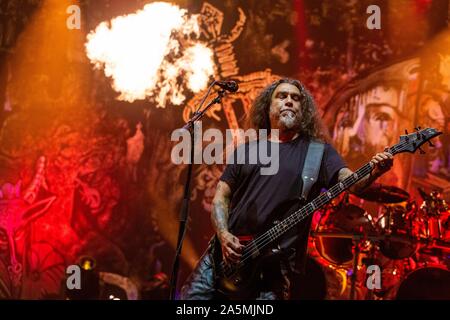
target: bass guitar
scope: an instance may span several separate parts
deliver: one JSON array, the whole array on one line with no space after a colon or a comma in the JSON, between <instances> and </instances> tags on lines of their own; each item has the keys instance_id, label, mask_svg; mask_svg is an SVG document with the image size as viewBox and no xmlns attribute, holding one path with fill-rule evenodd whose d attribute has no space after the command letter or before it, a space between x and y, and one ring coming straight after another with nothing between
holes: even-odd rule
<instances>
[{"instance_id":1,"label":"bass guitar","mask_svg":"<svg viewBox=\"0 0 450 320\"><path fill-rule=\"evenodd\" d=\"M352 174L333 186L327 191L322 193L310 202L291 213L283 214L287 217L273 225L269 229L255 237L247 236L237 236L245 245L239 262L235 264L231 264L223 262L220 243L216 237L214 243L214 265L216 280L216 287L218 291L229 297L242 297L254 287L255 278L260 274L261 267L267 264L267 261L276 259L280 252L275 241L301 221L348 189L372 171L372 164L368 162L357 170ZM421 153L424 151L420 148L424 143L429 142L432 146L431 139L442 133L433 128L420 129L419 127L416 132L400 136L400 142L384 150L394 155L406 152L413 153L420 149Z\"/></svg>"}]
</instances>

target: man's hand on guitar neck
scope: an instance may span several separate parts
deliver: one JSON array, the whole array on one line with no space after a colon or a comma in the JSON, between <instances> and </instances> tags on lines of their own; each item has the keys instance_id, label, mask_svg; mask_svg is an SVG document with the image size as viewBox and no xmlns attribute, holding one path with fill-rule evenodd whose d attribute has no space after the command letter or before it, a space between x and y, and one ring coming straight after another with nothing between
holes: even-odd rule
<instances>
[{"instance_id":1,"label":"man's hand on guitar neck","mask_svg":"<svg viewBox=\"0 0 450 320\"><path fill-rule=\"evenodd\" d=\"M393 156L391 153L384 151L386 152L378 153L374 156L372 158L370 162L373 168L372 172L372 176L377 177L381 176L381 175L390 170L393 164Z\"/></svg>"},{"instance_id":2,"label":"man's hand on guitar neck","mask_svg":"<svg viewBox=\"0 0 450 320\"><path fill-rule=\"evenodd\" d=\"M393 162L393 155L390 153L385 151L385 152L378 153L372 157L370 163L373 169L371 173L367 175L359 181L349 189L350 192L357 195L362 192L370 185L379 177L386 172L392 168ZM342 168L339 172L338 180L341 181L352 174L354 172L348 168Z\"/></svg>"},{"instance_id":3,"label":"man's hand on guitar neck","mask_svg":"<svg viewBox=\"0 0 450 320\"><path fill-rule=\"evenodd\" d=\"M242 249L243 251L244 246L240 244L239 240L236 236L225 230L223 230L217 234L221 244L222 254L223 260L227 263L238 263L241 257Z\"/></svg>"}]
</instances>

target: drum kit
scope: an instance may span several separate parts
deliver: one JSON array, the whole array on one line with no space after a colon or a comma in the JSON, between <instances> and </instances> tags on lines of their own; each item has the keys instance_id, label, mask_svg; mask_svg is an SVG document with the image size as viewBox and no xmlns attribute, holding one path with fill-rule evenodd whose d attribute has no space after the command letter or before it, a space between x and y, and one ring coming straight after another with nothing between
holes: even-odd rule
<instances>
[{"instance_id":1,"label":"drum kit","mask_svg":"<svg viewBox=\"0 0 450 320\"><path fill-rule=\"evenodd\" d=\"M428 193L419 188L419 193L422 199L420 205L410 197L409 193L397 187L376 184L359 197L359 206L350 202L348 193L341 200L328 205L317 212L314 220L310 242L318 259L323 267L342 272L348 276L346 296L333 297L339 299L373 299L377 300L400 299L450 299L450 209L439 193L435 191ZM368 288L369 266L378 266L381 271L381 286ZM364 203L374 204L379 207L377 214L370 214L365 208ZM341 295L345 288L340 288Z\"/></svg>"}]
</instances>

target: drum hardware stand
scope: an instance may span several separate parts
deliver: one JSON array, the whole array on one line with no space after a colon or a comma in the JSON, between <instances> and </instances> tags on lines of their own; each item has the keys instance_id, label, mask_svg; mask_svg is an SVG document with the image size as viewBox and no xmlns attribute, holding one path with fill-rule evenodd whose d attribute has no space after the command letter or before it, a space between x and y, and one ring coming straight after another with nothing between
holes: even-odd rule
<instances>
[{"instance_id":1,"label":"drum hardware stand","mask_svg":"<svg viewBox=\"0 0 450 320\"><path fill-rule=\"evenodd\" d=\"M367 266L379 264L377 261L377 259L375 257L375 253L377 249L377 248L372 242L372 245L369 251L369 254L367 258L363 258L362 261L363 265ZM366 300L373 300L374 294L374 289L370 289L369 287L369 291L365 299ZM366 284L367 282L367 278L365 278Z\"/></svg>"},{"instance_id":2,"label":"drum hardware stand","mask_svg":"<svg viewBox=\"0 0 450 320\"><path fill-rule=\"evenodd\" d=\"M388 207L389 206L384 206L386 211L387 219L385 229L386 227L386 234L390 235L392 232L392 228L391 230L392 224L392 208Z\"/></svg>"},{"instance_id":3,"label":"drum hardware stand","mask_svg":"<svg viewBox=\"0 0 450 320\"><path fill-rule=\"evenodd\" d=\"M361 244L367 240L371 242L379 240L381 238L378 236L370 236L359 234L361 235L353 235L352 238L354 255L353 259L352 272L351 283L350 296L350 300L355 300L356 296L356 284L358 269L359 261L359 257L361 253ZM364 259L363 264L370 265L375 261L374 254L374 250L372 247L369 252L370 252L369 258ZM373 295L372 290L371 290L369 295L369 299L372 299Z\"/></svg>"},{"instance_id":4,"label":"drum hardware stand","mask_svg":"<svg viewBox=\"0 0 450 320\"><path fill-rule=\"evenodd\" d=\"M354 256L353 263L353 267L351 281L350 300L355 300L356 290L356 284L358 268L358 263L360 252L360 244L361 238L352 237L353 242Z\"/></svg>"},{"instance_id":5,"label":"drum hardware stand","mask_svg":"<svg viewBox=\"0 0 450 320\"><path fill-rule=\"evenodd\" d=\"M441 219L438 219L437 221L438 227L437 225L438 229L438 239L440 239L440 241L443 237L442 230Z\"/></svg>"},{"instance_id":6,"label":"drum hardware stand","mask_svg":"<svg viewBox=\"0 0 450 320\"><path fill-rule=\"evenodd\" d=\"M370 239L368 239L367 235L361 234L358 235L354 234L353 236L352 234L353 249L354 255L353 259L352 272L351 283L350 296L350 300L355 300L356 296L356 285L357 275L358 271L359 259L361 252L361 245L364 241L369 240L370 242Z\"/></svg>"}]
</instances>

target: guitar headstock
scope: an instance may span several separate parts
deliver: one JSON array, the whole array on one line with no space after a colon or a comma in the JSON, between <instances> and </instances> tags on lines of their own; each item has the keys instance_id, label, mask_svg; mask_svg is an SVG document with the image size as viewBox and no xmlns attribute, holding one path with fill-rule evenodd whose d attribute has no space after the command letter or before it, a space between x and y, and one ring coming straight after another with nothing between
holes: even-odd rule
<instances>
[{"instance_id":1,"label":"guitar headstock","mask_svg":"<svg viewBox=\"0 0 450 320\"><path fill-rule=\"evenodd\" d=\"M405 129L405 135L400 135L400 142L391 148L390 149L395 154L399 153L406 152L414 153L418 148L422 154L424 151L420 148L424 143L428 142L432 147L433 145L430 140L435 137L443 133L433 128L428 128L422 129L418 127L415 132L408 134Z\"/></svg>"}]
</instances>

